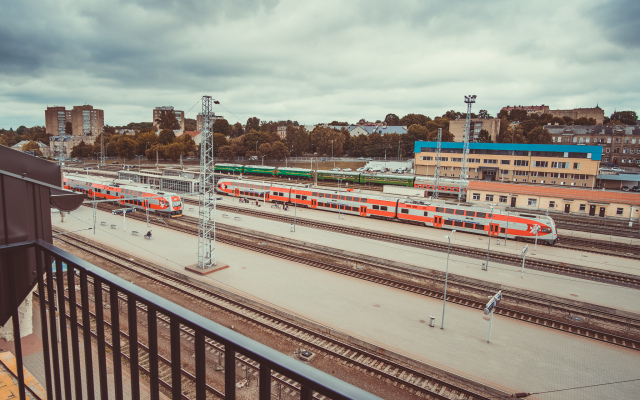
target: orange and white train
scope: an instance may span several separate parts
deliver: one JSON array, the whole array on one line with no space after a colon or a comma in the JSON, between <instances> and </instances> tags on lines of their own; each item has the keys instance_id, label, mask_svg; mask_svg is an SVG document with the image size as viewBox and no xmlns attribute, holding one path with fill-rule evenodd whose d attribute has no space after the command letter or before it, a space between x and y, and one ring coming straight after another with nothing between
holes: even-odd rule
<instances>
[{"instance_id":1,"label":"orange and white train","mask_svg":"<svg viewBox=\"0 0 640 400\"><path fill-rule=\"evenodd\" d=\"M228 179L220 179L217 183L218 192L237 197L260 199L271 202L293 204L315 209L365 217L379 218L402 222L409 222L437 228L450 229L499 238L540 240L544 244L554 245L558 239L555 223L551 217L542 215L515 213L490 212L487 208L403 198L373 194L355 193L314 187L285 185L274 182L262 182Z\"/></svg>"},{"instance_id":2,"label":"orange and white train","mask_svg":"<svg viewBox=\"0 0 640 400\"><path fill-rule=\"evenodd\" d=\"M77 192L84 193L91 199L112 200L123 206L145 210L161 215L174 218L182 216L183 202L178 194L161 191L157 191L149 188L117 183L110 179L90 176L72 175L66 175L63 179L64 188Z\"/></svg>"}]
</instances>

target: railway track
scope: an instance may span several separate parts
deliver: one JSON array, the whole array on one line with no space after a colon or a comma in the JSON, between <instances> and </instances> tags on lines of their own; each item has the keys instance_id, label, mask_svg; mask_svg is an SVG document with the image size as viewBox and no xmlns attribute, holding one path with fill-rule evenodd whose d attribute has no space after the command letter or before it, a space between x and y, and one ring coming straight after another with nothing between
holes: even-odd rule
<instances>
[{"instance_id":1,"label":"railway track","mask_svg":"<svg viewBox=\"0 0 640 400\"><path fill-rule=\"evenodd\" d=\"M632 349L640 349L640 316L634 314L626 316L604 310L599 306L594 306L584 303L579 304L550 296L542 296L493 284L483 284L469 283L467 279L450 275L447 301L482 310L487 298L501 288L508 301L503 301L497 313L524 321L603 341ZM388 260L382 260L378 263L353 255L346 256L332 255L330 262L319 262L333 251L325 247L316 251L309 251L308 247L291 240L283 247L283 238L273 238L268 235L259 235L255 232L245 233L236 228L218 224L218 241L254 251L354 277L435 298L442 299L444 280L442 272L393 269L388 266ZM183 217L179 223L173 222L171 228L187 233L195 234L195 218ZM236 237L247 236L242 240Z\"/></svg>"},{"instance_id":2,"label":"railway track","mask_svg":"<svg viewBox=\"0 0 640 400\"><path fill-rule=\"evenodd\" d=\"M527 259L527 268L601 282L625 286L640 288L640 277L634 275L597 269L566 263L532 259ZM324 230L406 245L433 251L448 252L448 244L431 241L409 236L393 235L352 227L331 224L313 220L296 217L295 221L297 225L302 225ZM217 204L219 211L224 211L280 221L290 224L294 223L294 217L277 213L273 213L239 207L235 207ZM487 253L483 250L471 247L460 246L451 244L451 253L481 260L486 259ZM488 260L512 265L521 265L522 259L518 256L492 251ZM620 257L638 258L637 246L635 251L627 251ZM592 242L580 242L587 246L594 246ZM197 204L190 200L184 199L187 204ZM185 216L181 218L186 220L190 217ZM595 252L596 248L588 248Z\"/></svg>"},{"instance_id":3,"label":"railway track","mask_svg":"<svg viewBox=\"0 0 640 400\"><path fill-rule=\"evenodd\" d=\"M316 354L328 357L390 382L412 393L426 398L443 399L482 399L505 395L505 393L487 388L483 385L477 385L460 378L467 387L445 380L379 355L360 346L356 346L289 321L277 315L249 305L244 301L225 296L218 291L213 294L208 286L185 281L176 273L166 272L160 266L131 261L131 255L112 249L105 249L102 244L94 244L83 238L77 238L72 234L56 238L110 262L117 262L119 267L144 276L158 285L163 285L168 291L195 298L207 308L223 309L227 312L252 324L260 326L262 330L299 343L302 347L313 350ZM213 351L219 352L224 350L217 349ZM257 376L255 369L252 373Z\"/></svg>"}]
</instances>

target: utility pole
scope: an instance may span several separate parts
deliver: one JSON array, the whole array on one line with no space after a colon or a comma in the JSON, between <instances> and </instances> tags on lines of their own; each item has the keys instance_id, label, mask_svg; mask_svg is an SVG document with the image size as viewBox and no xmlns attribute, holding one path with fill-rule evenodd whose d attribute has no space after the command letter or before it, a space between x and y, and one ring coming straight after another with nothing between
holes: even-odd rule
<instances>
[{"instance_id":1,"label":"utility pole","mask_svg":"<svg viewBox=\"0 0 640 400\"><path fill-rule=\"evenodd\" d=\"M475 103L476 95L472 95L468 96L465 96L465 102L467 105L467 114L465 127L463 131L464 144L463 147L463 155L462 166L460 176L460 185L466 187L468 183L468 170L467 163L469 151L469 145L471 133L470 125L471 123L471 108L473 103ZM458 197L458 202L462 201L463 190L459 190Z\"/></svg>"},{"instance_id":2,"label":"utility pole","mask_svg":"<svg viewBox=\"0 0 640 400\"><path fill-rule=\"evenodd\" d=\"M201 136L200 179L199 208L198 245L198 267L202 269L206 269L216 265L215 252L215 216L216 206L215 191L214 168L214 153L211 128L212 122L212 96L202 96L202 113L204 121Z\"/></svg>"},{"instance_id":3,"label":"utility pole","mask_svg":"<svg viewBox=\"0 0 640 400\"><path fill-rule=\"evenodd\" d=\"M435 185L435 190L433 194L433 199L437 199L439 195L440 172L441 165L440 167L441 159L441 150L442 132L442 128L438 128L437 147L436 157L435 178L434 187Z\"/></svg>"}]
</instances>

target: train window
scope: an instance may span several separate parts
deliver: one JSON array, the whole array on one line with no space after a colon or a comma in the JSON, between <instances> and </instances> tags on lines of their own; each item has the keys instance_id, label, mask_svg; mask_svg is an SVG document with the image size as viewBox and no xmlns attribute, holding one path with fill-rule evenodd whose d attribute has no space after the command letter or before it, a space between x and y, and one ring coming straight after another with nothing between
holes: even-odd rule
<instances>
[{"instance_id":1,"label":"train window","mask_svg":"<svg viewBox=\"0 0 640 400\"><path fill-rule=\"evenodd\" d=\"M544 228L542 228L541 231L543 233L551 233L551 229L546 227Z\"/></svg>"},{"instance_id":2,"label":"train window","mask_svg":"<svg viewBox=\"0 0 640 400\"><path fill-rule=\"evenodd\" d=\"M379 206L378 205L374 205L371 207L375 210L379 210Z\"/></svg>"},{"instance_id":3,"label":"train window","mask_svg":"<svg viewBox=\"0 0 640 400\"><path fill-rule=\"evenodd\" d=\"M476 215L476 217L481 218L486 218L486 216L487 214L483 212L477 212Z\"/></svg>"},{"instance_id":4,"label":"train window","mask_svg":"<svg viewBox=\"0 0 640 400\"><path fill-rule=\"evenodd\" d=\"M387 211L387 206L382 206L379 208L383 211Z\"/></svg>"},{"instance_id":5,"label":"train window","mask_svg":"<svg viewBox=\"0 0 640 400\"><path fill-rule=\"evenodd\" d=\"M475 227L475 229L484 230L485 226L482 224L476 224Z\"/></svg>"},{"instance_id":6,"label":"train window","mask_svg":"<svg viewBox=\"0 0 640 400\"><path fill-rule=\"evenodd\" d=\"M346 201L352 201L352 196L347 196L345 197Z\"/></svg>"},{"instance_id":7,"label":"train window","mask_svg":"<svg viewBox=\"0 0 640 400\"><path fill-rule=\"evenodd\" d=\"M453 214L455 213L455 209L446 208L444 212L449 214Z\"/></svg>"},{"instance_id":8,"label":"train window","mask_svg":"<svg viewBox=\"0 0 640 400\"><path fill-rule=\"evenodd\" d=\"M465 226L464 225L464 222L458 221L454 221L454 226L461 227Z\"/></svg>"},{"instance_id":9,"label":"train window","mask_svg":"<svg viewBox=\"0 0 640 400\"><path fill-rule=\"evenodd\" d=\"M334 194L330 196L332 197L330 198L334 199L338 199L340 197L338 195Z\"/></svg>"},{"instance_id":10,"label":"train window","mask_svg":"<svg viewBox=\"0 0 640 400\"><path fill-rule=\"evenodd\" d=\"M440 207L436 207L436 212L444 212L444 208Z\"/></svg>"},{"instance_id":11,"label":"train window","mask_svg":"<svg viewBox=\"0 0 640 400\"><path fill-rule=\"evenodd\" d=\"M487 218L491 219L492 217L493 219L493 215L490 213L488 213L487 216Z\"/></svg>"},{"instance_id":12,"label":"train window","mask_svg":"<svg viewBox=\"0 0 640 400\"><path fill-rule=\"evenodd\" d=\"M426 217L428 216L428 212L425 211L424 214L425 218Z\"/></svg>"},{"instance_id":13,"label":"train window","mask_svg":"<svg viewBox=\"0 0 640 400\"><path fill-rule=\"evenodd\" d=\"M401 209L401 213L406 214L410 213L409 212L409 210L407 209Z\"/></svg>"},{"instance_id":14,"label":"train window","mask_svg":"<svg viewBox=\"0 0 640 400\"><path fill-rule=\"evenodd\" d=\"M453 221L449 220L445 220L444 223L444 225L452 225L453 223Z\"/></svg>"},{"instance_id":15,"label":"train window","mask_svg":"<svg viewBox=\"0 0 640 400\"><path fill-rule=\"evenodd\" d=\"M312 196L313 196L317 197L318 195L318 193L316 192L312 192Z\"/></svg>"},{"instance_id":16,"label":"train window","mask_svg":"<svg viewBox=\"0 0 640 400\"><path fill-rule=\"evenodd\" d=\"M507 230L503 227L500 228L500 233L505 233L506 231Z\"/></svg>"},{"instance_id":17,"label":"train window","mask_svg":"<svg viewBox=\"0 0 640 400\"><path fill-rule=\"evenodd\" d=\"M466 214L467 217L474 217L476 216L476 212L472 211L467 211Z\"/></svg>"},{"instance_id":18,"label":"train window","mask_svg":"<svg viewBox=\"0 0 640 400\"><path fill-rule=\"evenodd\" d=\"M456 215L464 215L464 213L465 211L461 209L456 209L455 212Z\"/></svg>"}]
</instances>

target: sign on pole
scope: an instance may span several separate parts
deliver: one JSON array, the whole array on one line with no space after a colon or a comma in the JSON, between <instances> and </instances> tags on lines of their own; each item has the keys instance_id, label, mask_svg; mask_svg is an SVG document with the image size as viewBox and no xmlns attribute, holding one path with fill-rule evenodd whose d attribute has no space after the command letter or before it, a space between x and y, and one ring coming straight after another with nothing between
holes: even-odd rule
<instances>
[{"instance_id":1,"label":"sign on pole","mask_svg":"<svg viewBox=\"0 0 640 400\"><path fill-rule=\"evenodd\" d=\"M490 343L492 323L494 311L495 308L499 303L502 299L502 294L500 289L490 300L489 300L484 309L484 314L487 315L490 313L490 322L489 329L488 338L487 342Z\"/></svg>"}]
</instances>

